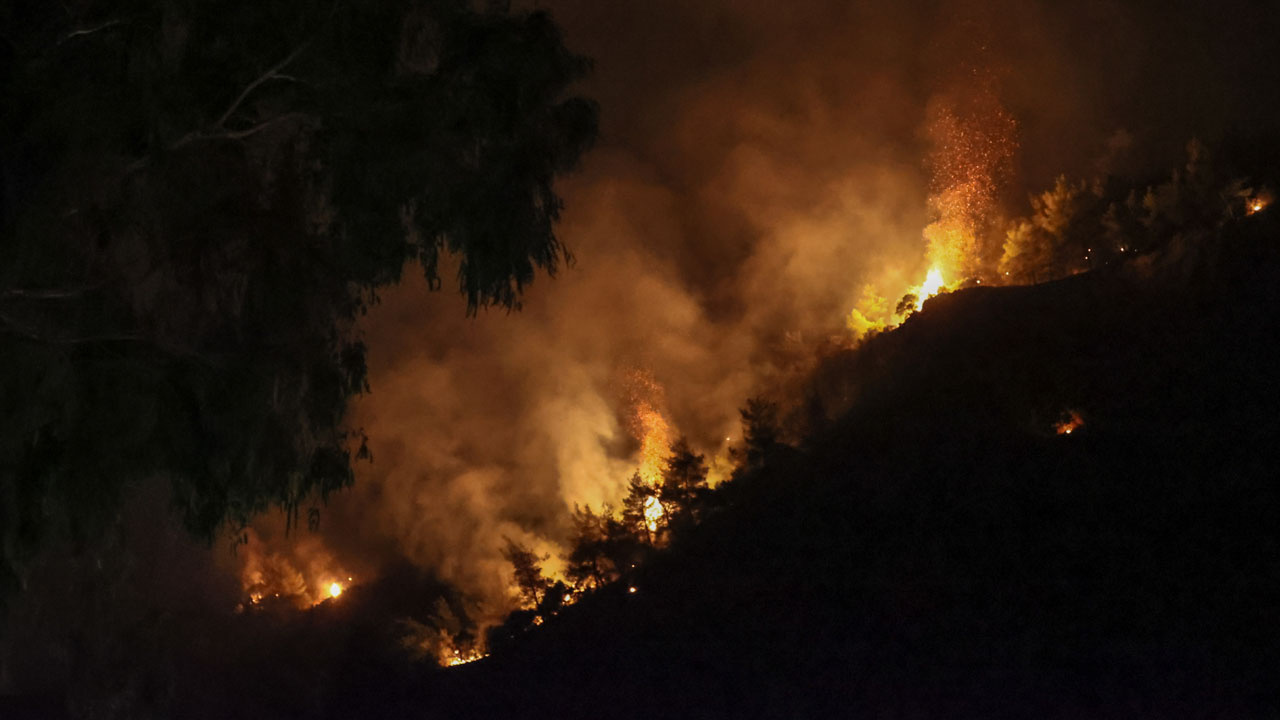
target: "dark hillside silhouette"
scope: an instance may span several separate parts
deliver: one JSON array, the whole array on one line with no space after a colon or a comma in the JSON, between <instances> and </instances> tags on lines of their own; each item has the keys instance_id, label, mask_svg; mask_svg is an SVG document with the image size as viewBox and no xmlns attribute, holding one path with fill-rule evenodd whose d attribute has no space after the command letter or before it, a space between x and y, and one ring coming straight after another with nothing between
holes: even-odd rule
<instances>
[{"instance_id":1,"label":"dark hillside silhouette","mask_svg":"<svg viewBox=\"0 0 1280 720\"><path fill-rule=\"evenodd\" d=\"M970 289L935 298L900 328L828 359L814 380L815 395L839 400L825 409L836 418L798 454L783 453L733 482L733 503L680 537L627 581L638 590L610 585L482 663L437 673L405 686L386 717L912 717L1264 717L1275 711L1280 645L1274 610L1280 594L1280 548L1276 532L1280 367L1274 360L1280 345L1280 234L1272 212L1229 222L1211 235L1172 244L1156 254L1040 286ZM1054 429L1072 411L1084 422L1069 435ZM348 699L373 688L352 687Z\"/></svg>"}]
</instances>

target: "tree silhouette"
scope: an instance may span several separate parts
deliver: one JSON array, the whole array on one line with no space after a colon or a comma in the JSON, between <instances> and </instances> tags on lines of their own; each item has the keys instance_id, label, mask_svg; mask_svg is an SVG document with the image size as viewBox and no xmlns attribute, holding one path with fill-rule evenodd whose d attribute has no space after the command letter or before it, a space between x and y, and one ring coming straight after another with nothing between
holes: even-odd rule
<instances>
[{"instance_id":1,"label":"tree silhouette","mask_svg":"<svg viewBox=\"0 0 1280 720\"><path fill-rule=\"evenodd\" d=\"M651 523L647 513L650 503L657 499L657 490L645 484L637 471L629 481L627 494L623 501L622 522L640 539L651 546L656 540L656 527L650 527Z\"/></svg>"},{"instance_id":2,"label":"tree silhouette","mask_svg":"<svg viewBox=\"0 0 1280 720\"><path fill-rule=\"evenodd\" d=\"M707 467L702 456L693 452L686 438L682 437L671 446L671 456L667 459L658 493L672 525L686 525L698 519L709 492L707 485Z\"/></svg>"},{"instance_id":3,"label":"tree silhouette","mask_svg":"<svg viewBox=\"0 0 1280 720\"><path fill-rule=\"evenodd\" d=\"M0 438L0 492L5 510L3 571L21 564L55 520L83 538L111 520L121 490L139 478L166 477L188 528L206 538L275 504L290 511L348 485L363 437L343 432L345 403L366 387L365 349L352 323L409 262L417 262L433 287L441 284L441 262L457 262L457 283L471 313L490 305L513 309L538 270L553 273L568 256L552 229L562 207L552 181L573 167L595 136L596 106L566 92L590 65L568 51L547 14L474 9L467 1L270 0L236 3L107 0L70 6L18 2L1 7L0 246L0 396L5 398L6 431Z\"/></svg>"},{"instance_id":4,"label":"tree silhouette","mask_svg":"<svg viewBox=\"0 0 1280 720\"><path fill-rule=\"evenodd\" d=\"M575 586L583 589L600 587L616 577L616 571L605 552L607 535L605 526L607 517L603 514L598 515L588 507L575 507L573 517L574 531L566 573Z\"/></svg>"},{"instance_id":5,"label":"tree silhouette","mask_svg":"<svg viewBox=\"0 0 1280 720\"><path fill-rule=\"evenodd\" d=\"M917 303L919 302L919 296L914 293L906 293L899 301L895 307L894 313L904 319L915 313Z\"/></svg>"},{"instance_id":6,"label":"tree silhouette","mask_svg":"<svg viewBox=\"0 0 1280 720\"><path fill-rule=\"evenodd\" d=\"M513 567L513 578L520 592L522 603L527 608L537 607L543 600L551 584L542 574L541 565L547 558L538 556L525 546L507 538L502 555Z\"/></svg>"},{"instance_id":7,"label":"tree silhouette","mask_svg":"<svg viewBox=\"0 0 1280 720\"><path fill-rule=\"evenodd\" d=\"M732 456L737 462L741 471L749 471L761 468L782 444L781 439L782 432L779 417L778 404L765 400L762 396L748 399L746 406L740 409L743 438L742 447L733 449Z\"/></svg>"}]
</instances>

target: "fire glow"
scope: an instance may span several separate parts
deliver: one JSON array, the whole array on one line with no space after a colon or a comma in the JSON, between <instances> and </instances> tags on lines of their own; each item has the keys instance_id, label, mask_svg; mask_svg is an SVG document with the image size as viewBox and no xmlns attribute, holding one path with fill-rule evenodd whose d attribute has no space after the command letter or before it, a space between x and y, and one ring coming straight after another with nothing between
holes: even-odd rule
<instances>
[{"instance_id":1,"label":"fire glow","mask_svg":"<svg viewBox=\"0 0 1280 720\"><path fill-rule=\"evenodd\" d=\"M934 147L931 157L934 191L929 203L938 218L924 230L928 257L933 267L955 278L977 277L982 274L987 254L982 235L996 215L1000 187L1011 173L1016 148L1016 122L1001 104L991 80L956 95L934 109L928 131Z\"/></svg>"},{"instance_id":2,"label":"fire glow","mask_svg":"<svg viewBox=\"0 0 1280 720\"><path fill-rule=\"evenodd\" d=\"M921 285L916 294L918 298L915 306L917 311L921 310L925 301L934 296L944 289L945 283L941 272L939 268L935 267L928 272L925 282Z\"/></svg>"},{"instance_id":3,"label":"fire glow","mask_svg":"<svg viewBox=\"0 0 1280 720\"><path fill-rule=\"evenodd\" d=\"M639 459L637 473L646 487L653 492L644 501L644 521L649 533L657 532L666 510L657 496L657 489L661 481L663 468L670 449L672 432L669 423L657 407L663 395L661 386L647 372L635 371L628 378L632 396L633 412L629 423L632 433L640 442Z\"/></svg>"},{"instance_id":4,"label":"fire glow","mask_svg":"<svg viewBox=\"0 0 1280 720\"><path fill-rule=\"evenodd\" d=\"M1062 420L1055 424L1055 432L1059 435L1069 435L1076 431L1084 425L1084 421L1081 415L1075 409L1065 412Z\"/></svg>"},{"instance_id":5,"label":"fire glow","mask_svg":"<svg viewBox=\"0 0 1280 720\"><path fill-rule=\"evenodd\" d=\"M243 544L236 551L245 559L240 575L247 606L258 606L269 601L272 605L284 604L298 610L304 610L342 595L354 580L325 548L320 538L315 536L300 536L280 545L272 550L252 528L245 532Z\"/></svg>"},{"instance_id":6,"label":"fire glow","mask_svg":"<svg viewBox=\"0 0 1280 720\"><path fill-rule=\"evenodd\" d=\"M928 203L933 219L922 231L929 268L923 284L908 289L900 304L887 303L871 285L846 320L855 340L891 327L911 313L922 311L925 300L947 290L949 277L953 287L970 282L981 284L984 278L996 279L988 239L992 227L998 223L999 192L1011 174L1017 146L1016 122L997 97L994 81L989 80L947 94L931 108L927 132L933 147L929 160L932 187Z\"/></svg>"}]
</instances>

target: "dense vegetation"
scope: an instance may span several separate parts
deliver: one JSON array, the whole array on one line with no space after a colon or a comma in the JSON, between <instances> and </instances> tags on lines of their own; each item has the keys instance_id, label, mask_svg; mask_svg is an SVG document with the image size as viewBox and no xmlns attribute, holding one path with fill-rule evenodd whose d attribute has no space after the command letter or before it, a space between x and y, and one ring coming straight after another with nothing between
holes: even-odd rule
<instances>
[{"instance_id":1,"label":"dense vegetation","mask_svg":"<svg viewBox=\"0 0 1280 720\"><path fill-rule=\"evenodd\" d=\"M573 166L595 137L596 107L568 90L590 65L566 48L546 13L511 13L497 4L482 12L463 0L196 2L105 0L71 4L19 2L0 5L0 298L0 411L7 421L0 437L0 592L19 581L28 559L57 530L88 544L116 520L122 491L157 476L167 482L188 529L205 538L277 505L294 517L352 481L351 461L364 450L360 433L343 425L346 403L365 388L365 348L352 323L407 266L419 265L433 285L453 269L469 308L518 307L521 292L541 270L552 274L568 256L552 229L562 207L552 181Z\"/></svg>"}]
</instances>

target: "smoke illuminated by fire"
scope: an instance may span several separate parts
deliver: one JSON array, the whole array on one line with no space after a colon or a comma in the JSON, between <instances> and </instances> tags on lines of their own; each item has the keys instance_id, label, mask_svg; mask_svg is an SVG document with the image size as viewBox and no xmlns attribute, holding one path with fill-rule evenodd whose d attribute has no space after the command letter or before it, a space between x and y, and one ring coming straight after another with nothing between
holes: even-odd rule
<instances>
[{"instance_id":1,"label":"smoke illuminated by fire","mask_svg":"<svg viewBox=\"0 0 1280 720\"><path fill-rule=\"evenodd\" d=\"M1075 410L1070 410L1064 413L1062 420L1055 424L1055 432L1060 435L1069 435L1076 431L1084 425L1084 421L1081 415Z\"/></svg>"},{"instance_id":2,"label":"smoke illuminated by fire","mask_svg":"<svg viewBox=\"0 0 1280 720\"><path fill-rule=\"evenodd\" d=\"M1011 176L1016 147L1017 123L998 99L993 79L975 79L973 83L934 98L926 127L932 149L929 161L932 178L928 206L934 219L922 230L930 269L923 283L907 290L904 299L914 295L914 302L898 312L920 311L927 299L947 289L947 277L957 284L970 280L980 284L995 260L984 239L998 219L1000 191ZM890 326L898 319L870 285L864 292L862 300L849 315L846 323L856 339Z\"/></svg>"},{"instance_id":3,"label":"smoke illuminated by fire","mask_svg":"<svg viewBox=\"0 0 1280 720\"><path fill-rule=\"evenodd\" d=\"M242 557L241 584L249 606L271 603L302 609L316 605L326 600L338 598L344 591L353 578L340 567L335 559L324 547L320 539L313 535L301 535L286 543L273 544L270 550L255 530L251 528L245 530L242 541L235 551Z\"/></svg>"},{"instance_id":4,"label":"smoke illuminated by fire","mask_svg":"<svg viewBox=\"0 0 1280 720\"><path fill-rule=\"evenodd\" d=\"M560 3L571 44L598 58L596 88L605 89L609 135L562 188L566 210L558 234L582 262L570 271L531 286L522 312L465 318L457 297L429 291L413 269L361 323L369 343L370 392L352 410L352 424L368 428L375 463L358 466L356 487L336 500L343 513L324 530L346 560L388 547L485 605L472 615L492 622L508 607L510 566L501 556L502 538L510 536L556 562L564 554L573 506L618 503L634 469L651 493L644 501L644 524L651 532L662 526L665 511L655 493L670 444L683 429L704 452L736 429L742 400L811 359L814 338L834 338L842 312L856 338L892 327L936 293L992 278L988 230L997 225L1020 141L1029 150L1017 167L1035 181L1092 167L1097 143L1127 122L1072 111L1089 78L1068 73L1071 47L1040 41L1069 6L1010 4L1004 12L973 11L989 29L981 43L971 40L973 25L954 20L982 3L954 7L829 3L838 13L793 12L786 3L717 3ZM657 67L634 45L597 35L603 20L683 38ZM758 48L703 55L712 25L727 20ZM295 562L301 590L320 600L334 577ZM632 397L619 392L618 369L637 365L653 369L631 377ZM1016 53L1024 46L1044 50L1032 58ZM288 582L260 583L274 594ZM1113 28L1112 40L1128 38L1125 28Z\"/></svg>"},{"instance_id":5,"label":"smoke illuminated by fire","mask_svg":"<svg viewBox=\"0 0 1280 720\"><path fill-rule=\"evenodd\" d=\"M644 521L649 532L656 532L665 514L665 509L656 494L672 441L670 425L657 406L661 405L664 394L662 388L648 372L637 370L628 375L628 383L633 406L629 426L634 437L640 442L639 459L637 473L646 487L655 493L644 499Z\"/></svg>"}]
</instances>

